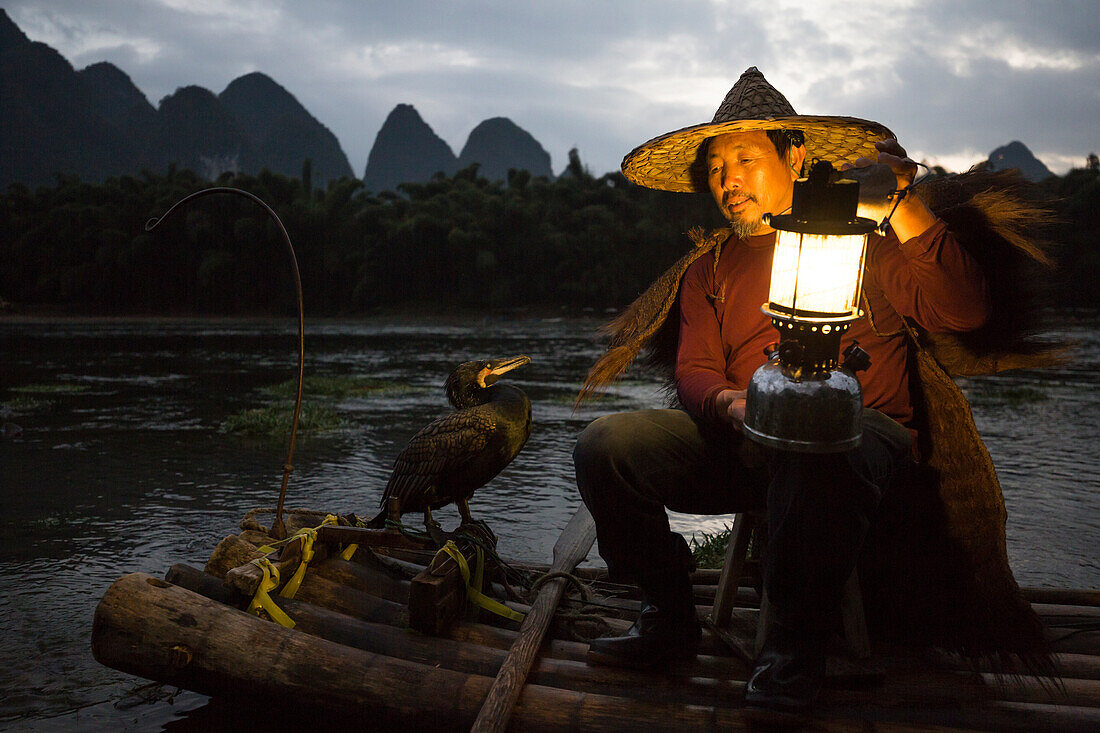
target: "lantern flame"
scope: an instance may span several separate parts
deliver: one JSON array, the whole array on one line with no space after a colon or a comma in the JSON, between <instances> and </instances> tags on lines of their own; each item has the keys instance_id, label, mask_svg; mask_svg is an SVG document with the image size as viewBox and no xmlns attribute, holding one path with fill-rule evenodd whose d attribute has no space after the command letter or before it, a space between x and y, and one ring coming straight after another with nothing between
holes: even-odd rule
<instances>
[{"instance_id":1,"label":"lantern flame","mask_svg":"<svg viewBox=\"0 0 1100 733\"><path fill-rule=\"evenodd\" d=\"M769 294L769 311L806 320L828 321L853 319L859 316L859 298L867 238L867 234L828 235L800 233L777 229Z\"/></svg>"}]
</instances>

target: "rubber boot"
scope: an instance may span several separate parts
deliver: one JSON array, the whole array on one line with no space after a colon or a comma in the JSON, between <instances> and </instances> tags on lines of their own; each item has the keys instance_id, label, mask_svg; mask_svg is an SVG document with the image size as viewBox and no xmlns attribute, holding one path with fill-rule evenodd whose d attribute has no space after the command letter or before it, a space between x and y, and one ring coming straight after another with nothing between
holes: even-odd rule
<instances>
[{"instance_id":1,"label":"rubber boot","mask_svg":"<svg viewBox=\"0 0 1100 733\"><path fill-rule=\"evenodd\" d=\"M811 628L795 626L791 621L775 618L765 631L765 640L746 685L745 701L748 708L790 714L804 714L811 708L822 686L825 675L825 636L821 627Z\"/></svg>"},{"instance_id":2,"label":"rubber boot","mask_svg":"<svg viewBox=\"0 0 1100 733\"><path fill-rule=\"evenodd\" d=\"M685 542L681 551L677 546L676 557L663 568L648 568L640 574L639 583L646 601L637 620L623 636L598 638L591 642L587 656L589 664L649 669L689 662L695 657L701 637L701 627L696 614L690 572L693 564Z\"/></svg>"}]
</instances>

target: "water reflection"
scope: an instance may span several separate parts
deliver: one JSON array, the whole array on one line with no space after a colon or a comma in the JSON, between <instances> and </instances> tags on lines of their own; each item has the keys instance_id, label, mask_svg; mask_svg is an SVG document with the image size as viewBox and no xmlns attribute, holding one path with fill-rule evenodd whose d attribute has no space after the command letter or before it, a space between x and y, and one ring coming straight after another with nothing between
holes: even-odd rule
<instances>
[{"instance_id":1,"label":"water reflection","mask_svg":"<svg viewBox=\"0 0 1100 733\"><path fill-rule=\"evenodd\" d=\"M202 704L202 696L183 695L173 708L164 703L119 711L112 706L136 681L93 662L88 645L93 608L111 582L131 570L160 575L174 562L201 563L250 508L275 504L286 445L223 435L217 429L228 415L272 399L261 390L292 378L296 365L296 324L248 320L186 321L184 320L0 322L0 400L23 396L34 407L9 418L24 432L0 441L0 569L5 579L0 598L0 631L6 642L0 655L0 724L29 729L124 727L158 731L182 709ZM348 397L334 402L345 426L330 435L303 438L296 451L289 504L373 515L395 455L419 428L448 409L440 387L451 367L470 358L527 353L534 362L508 377L528 392L533 404L534 430L526 448L504 473L474 497L474 516L489 518L507 556L542 562L577 504L570 452L577 433L599 414L655 405L663 399L657 381L636 377L619 384L594 407L574 414L571 403L584 373L599 351L595 320L484 322L474 323L364 320L307 323L307 373L319 376L364 376L397 381L411 389L382 397ZM963 384L1001 476L1009 511L1009 554L1021 584L1100 587L1097 546L1100 487L1100 341L1095 314L1071 324L1069 335L1081 344L1074 361L1056 369L968 380ZM717 531L731 518L674 515L673 527L682 532ZM446 526L458 522L457 512L450 508L437 514Z\"/></svg>"}]
</instances>

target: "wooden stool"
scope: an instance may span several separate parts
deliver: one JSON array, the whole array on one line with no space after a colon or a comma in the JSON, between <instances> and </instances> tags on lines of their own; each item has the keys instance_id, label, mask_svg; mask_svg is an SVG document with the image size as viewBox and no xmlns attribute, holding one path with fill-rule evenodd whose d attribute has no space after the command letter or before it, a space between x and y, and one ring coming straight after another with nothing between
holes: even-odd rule
<instances>
[{"instance_id":1,"label":"wooden stool","mask_svg":"<svg viewBox=\"0 0 1100 733\"><path fill-rule=\"evenodd\" d=\"M765 519L762 513L746 512L735 515L734 521L710 619L716 628L723 630L729 627L740 578L745 567L749 546L757 530L765 528ZM854 568L843 590L841 613L844 640L851 656L857 659L870 659L871 653L857 571ZM766 593L762 593L759 618L755 638L755 652L759 654L770 615L770 610Z\"/></svg>"}]
</instances>

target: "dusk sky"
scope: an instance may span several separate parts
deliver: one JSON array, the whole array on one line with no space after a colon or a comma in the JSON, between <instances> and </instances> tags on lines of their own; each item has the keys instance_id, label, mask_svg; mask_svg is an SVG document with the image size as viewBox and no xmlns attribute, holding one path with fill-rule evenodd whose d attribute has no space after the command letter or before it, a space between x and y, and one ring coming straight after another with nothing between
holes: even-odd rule
<instances>
[{"instance_id":1,"label":"dusk sky","mask_svg":"<svg viewBox=\"0 0 1100 733\"><path fill-rule=\"evenodd\" d=\"M595 175L617 169L622 157L641 142L674 129L710 120L725 93L745 68L756 65L801 113L849 115L877 120L896 132L913 157L960 171L1012 140L1021 140L1056 174L1084 165L1087 154L1100 149L1100 2L1025 0L902 0L797 2L786 0L573 1L343 0L0 0L0 5L31 39L52 45L77 68L108 60L126 72L154 105L181 86L196 84L219 93L237 76L261 70L283 86L337 136L357 176L361 176L375 135L396 103L410 103L457 155L475 124L492 116L506 116L543 143L559 173L572 146Z\"/></svg>"}]
</instances>

